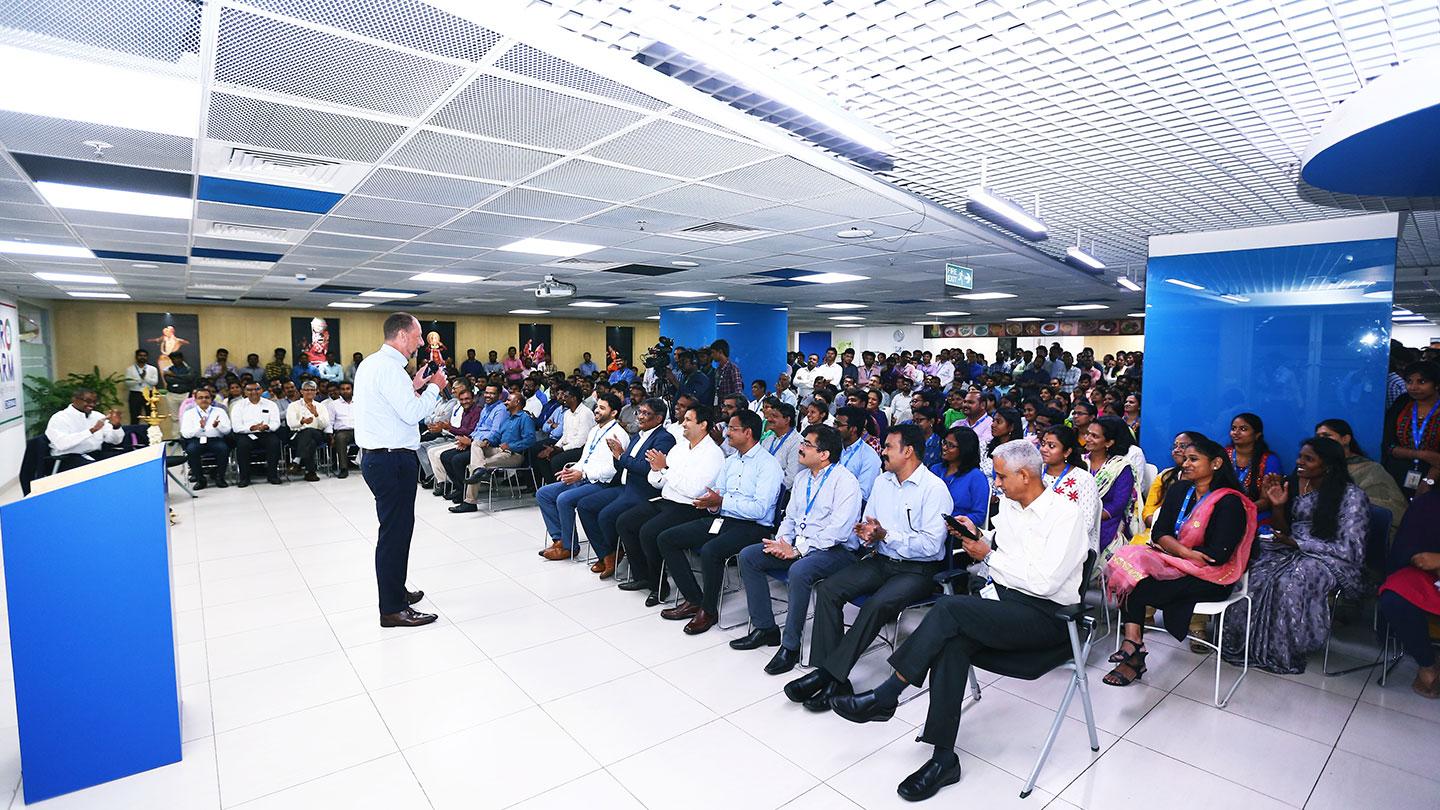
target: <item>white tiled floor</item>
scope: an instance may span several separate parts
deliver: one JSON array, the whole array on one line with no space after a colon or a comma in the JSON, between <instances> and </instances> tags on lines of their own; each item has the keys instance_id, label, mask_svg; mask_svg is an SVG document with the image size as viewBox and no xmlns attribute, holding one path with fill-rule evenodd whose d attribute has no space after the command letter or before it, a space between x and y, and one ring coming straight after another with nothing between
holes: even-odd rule
<instances>
[{"instance_id":1,"label":"white tiled floor","mask_svg":"<svg viewBox=\"0 0 1440 810\"><path fill-rule=\"evenodd\" d=\"M577 564L542 562L535 509L458 517L421 491L410 578L442 620L425 629L378 628L372 566L373 502L358 475L346 480L206 491L196 500L177 498L173 548L185 737L183 762L45 802L41 807L148 810L437 808L790 808L794 810L901 807L894 785L928 756L928 747L914 742L928 702L918 697L887 723L858 726L790 704L780 692L785 680L760 671L772 650L737 653L724 644L745 628L690 637L643 606L643 595L618 592ZM935 806L1254 808L1440 807L1440 705L1410 693L1413 664L1402 664L1384 689L1365 673L1325 679L1317 661L1304 676L1280 677L1253 670L1226 710L1211 708L1212 661L1152 636L1151 670L1140 684L1121 690L1098 683L1107 668L1098 650L1090 670L1101 752L1089 752L1078 702L1072 709L1033 796L1017 797L1062 694L1060 675L1025 683L979 673L987 692L961 724L963 780L932 802ZM0 780L15 791L12 807L22 807L13 690L0 689ZM870 687L885 670L883 654L871 653L857 668L857 684ZM1356 641L1346 651L1374 657ZM1359 626L1345 637L1364 640Z\"/></svg>"}]
</instances>

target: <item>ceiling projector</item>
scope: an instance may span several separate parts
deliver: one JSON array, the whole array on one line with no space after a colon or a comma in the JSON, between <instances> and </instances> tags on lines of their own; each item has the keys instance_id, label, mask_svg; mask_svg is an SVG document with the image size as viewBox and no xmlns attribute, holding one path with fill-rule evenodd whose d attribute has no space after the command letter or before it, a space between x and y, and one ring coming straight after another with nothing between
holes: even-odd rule
<instances>
[{"instance_id":1,"label":"ceiling projector","mask_svg":"<svg viewBox=\"0 0 1440 810\"><path fill-rule=\"evenodd\" d=\"M577 290L576 285L557 280L553 275L546 275L542 281L533 289L534 294L537 299L546 299L565 298L574 296Z\"/></svg>"}]
</instances>

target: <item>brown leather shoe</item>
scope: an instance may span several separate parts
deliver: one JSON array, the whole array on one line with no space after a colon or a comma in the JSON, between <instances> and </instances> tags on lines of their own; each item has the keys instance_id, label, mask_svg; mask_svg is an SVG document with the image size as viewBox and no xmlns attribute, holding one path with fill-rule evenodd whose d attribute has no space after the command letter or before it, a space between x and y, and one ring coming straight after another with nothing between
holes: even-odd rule
<instances>
[{"instance_id":1,"label":"brown leather shoe","mask_svg":"<svg viewBox=\"0 0 1440 810\"><path fill-rule=\"evenodd\" d=\"M592 563L589 570L593 573L600 574L604 569L604 559L601 558Z\"/></svg>"},{"instance_id":2,"label":"brown leather shoe","mask_svg":"<svg viewBox=\"0 0 1440 810\"><path fill-rule=\"evenodd\" d=\"M688 635L696 635L707 631L718 622L718 616L701 609L683 628L684 633Z\"/></svg>"},{"instance_id":3,"label":"brown leather shoe","mask_svg":"<svg viewBox=\"0 0 1440 810\"><path fill-rule=\"evenodd\" d=\"M684 620L692 618L702 611L700 606L683 600L678 605L661 611L661 617L667 620Z\"/></svg>"},{"instance_id":4,"label":"brown leather shoe","mask_svg":"<svg viewBox=\"0 0 1440 810\"><path fill-rule=\"evenodd\" d=\"M578 550L568 550L564 548L562 544L557 543L546 549L542 552L541 556L550 561L558 561L570 559L576 556Z\"/></svg>"},{"instance_id":5,"label":"brown leather shoe","mask_svg":"<svg viewBox=\"0 0 1440 810\"><path fill-rule=\"evenodd\" d=\"M612 553L604 557L602 561L603 565L602 570L598 572L600 580L607 580L613 577L615 573L616 561L616 555Z\"/></svg>"},{"instance_id":6,"label":"brown leather shoe","mask_svg":"<svg viewBox=\"0 0 1440 810\"><path fill-rule=\"evenodd\" d=\"M411 627L429 624L437 620L437 615L416 611L408 606L397 613L380 615L380 627Z\"/></svg>"},{"instance_id":7,"label":"brown leather shoe","mask_svg":"<svg viewBox=\"0 0 1440 810\"><path fill-rule=\"evenodd\" d=\"M558 548L563 547L563 542L557 539L553 539L550 546L549 546L536 553L544 558L546 552L552 548Z\"/></svg>"}]
</instances>

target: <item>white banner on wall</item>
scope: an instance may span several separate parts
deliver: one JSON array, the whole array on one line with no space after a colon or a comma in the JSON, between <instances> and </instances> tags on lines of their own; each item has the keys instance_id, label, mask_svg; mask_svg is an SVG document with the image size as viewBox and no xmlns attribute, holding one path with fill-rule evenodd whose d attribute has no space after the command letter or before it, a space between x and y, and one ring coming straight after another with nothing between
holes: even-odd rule
<instances>
[{"instance_id":1,"label":"white banner on wall","mask_svg":"<svg viewBox=\"0 0 1440 810\"><path fill-rule=\"evenodd\" d=\"M24 412L22 399L19 326L18 310L12 302L0 301L0 427L23 418Z\"/></svg>"}]
</instances>

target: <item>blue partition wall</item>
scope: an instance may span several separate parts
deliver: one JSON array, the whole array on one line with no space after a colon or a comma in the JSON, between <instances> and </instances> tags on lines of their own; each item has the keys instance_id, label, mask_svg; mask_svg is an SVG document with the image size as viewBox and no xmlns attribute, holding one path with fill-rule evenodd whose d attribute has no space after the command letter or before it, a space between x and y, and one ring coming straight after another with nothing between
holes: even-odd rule
<instances>
[{"instance_id":1,"label":"blue partition wall","mask_svg":"<svg viewBox=\"0 0 1440 810\"><path fill-rule=\"evenodd\" d=\"M1141 442L1147 458L1162 469L1169 465L1172 439L1179 430L1196 429L1227 445L1229 425L1235 414L1249 410L1264 418L1268 442L1287 472L1292 470L1300 441L1324 418L1348 419L1362 448L1373 455L1379 448L1383 418L1398 219L1393 214L1347 220L1225 232L1152 238L1148 268Z\"/></svg>"},{"instance_id":2,"label":"blue partition wall","mask_svg":"<svg viewBox=\"0 0 1440 810\"><path fill-rule=\"evenodd\" d=\"M676 345L694 348L710 345L715 339L723 338L730 344L732 361L738 365L743 375L747 397L749 382L762 377L772 389L776 379L784 369L788 332L788 312L772 305L729 301L717 301L708 303L683 305L661 309L660 334L672 338Z\"/></svg>"},{"instance_id":3,"label":"blue partition wall","mask_svg":"<svg viewBox=\"0 0 1440 810\"><path fill-rule=\"evenodd\" d=\"M833 344L831 331L803 331L798 333L798 351L808 356L813 353L823 360L825 353Z\"/></svg>"}]
</instances>

